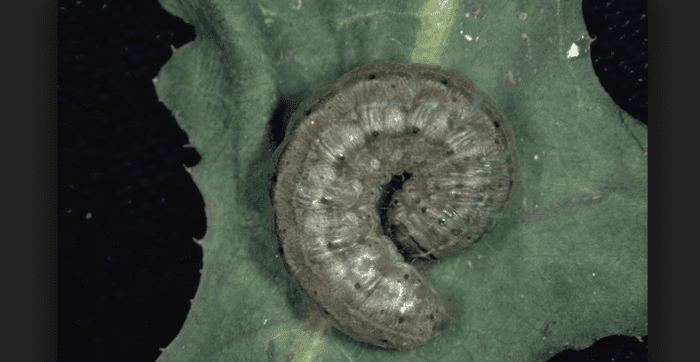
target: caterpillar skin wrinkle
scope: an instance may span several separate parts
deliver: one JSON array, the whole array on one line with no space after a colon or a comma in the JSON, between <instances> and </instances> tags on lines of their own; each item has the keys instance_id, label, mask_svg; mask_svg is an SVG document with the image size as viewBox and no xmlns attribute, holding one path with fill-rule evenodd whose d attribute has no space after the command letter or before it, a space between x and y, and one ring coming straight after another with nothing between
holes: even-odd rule
<instances>
[{"instance_id":1,"label":"caterpillar skin wrinkle","mask_svg":"<svg viewBox=\"0 0 700 362\"><path fill-rule=\"evenodd\" d=\"M309 298L320 306L341 330L355 339L386 348L415 349L438 335L450 325L450 310L447 302L417 270L405 261L404 256L437 259L460 253L495 227L513 196L516 174L513 130L490 99L457 72L429 65L377 62L355 69L334 83L319 90L299 108L289 123L285 139L276 152L276 178L271 194L276 235L292 275Z\"/></svg>"}]
</instances>

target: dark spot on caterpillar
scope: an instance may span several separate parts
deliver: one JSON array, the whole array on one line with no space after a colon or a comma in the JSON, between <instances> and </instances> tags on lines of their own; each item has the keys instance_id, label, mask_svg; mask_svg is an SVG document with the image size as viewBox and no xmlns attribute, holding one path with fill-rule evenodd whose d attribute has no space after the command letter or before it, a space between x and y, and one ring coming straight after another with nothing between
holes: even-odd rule
<instances>
[{"instance_id":1,"label":"dark spot on caterpillar","mask_svg":"<svg viewBox=\"0 0 700 362\"><path fill-rule=\"evenodd\" d=\"M511 199L516 171L511 128L489 99L458 73L427 65L406 65L395 63L374 63L355 70L313 95L290 120L287 132L289 140L278 152L276 182L270 195L273 200L274 220L282 255L294 277L311 299L331 315L338 328L353 338L387 348L414 349L442 333L450 323L449 304L408 261L412 258L436 260L458 253L480 238L499 220ZM362 309L347 302L348 298L364 298ZM397 301L392 288L404 288L401 302ZM313 125L308 118L317 108L329 111L315 116ZM375 264L361 270L354 267L359 262ZM498 147L487 147L483 141L494 139ZM427 104L431 112L414 112ZM453 157L454 153L475 155L471 157ZM469 120L461 119L454 114L469 115ZM511 188L502 188L507 179ZM369 319L375 327L366 328ZM397 283L377 283L391 280Z\"/></svg>"}]
</instances>

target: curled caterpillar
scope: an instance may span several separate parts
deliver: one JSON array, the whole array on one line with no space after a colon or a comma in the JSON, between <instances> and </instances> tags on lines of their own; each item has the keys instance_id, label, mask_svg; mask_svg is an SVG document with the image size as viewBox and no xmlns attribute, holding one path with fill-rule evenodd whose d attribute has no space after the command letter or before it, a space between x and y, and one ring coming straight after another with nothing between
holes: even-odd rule
<instances>
[{"instance_id":1,"label":"curled caterpillar","mask_svg":"<svg viewBox=\"0 0 700 362\"><path fill-rule=\"evenodd\" d=\"M449 326L450 312L447 302L404 257L441 258L461 252L495 227L513 195L516 176L513 131L491 100L458 73L427 65L378 62L354 70L336 82L319 90L299 108L290 121L285 139L276 152L275 163L276 180L272 189L275 230L291 273L309 298L326 311L340 329L351 337L386 348L415 349L439 334Z\"/></svg>"}]
</instances>

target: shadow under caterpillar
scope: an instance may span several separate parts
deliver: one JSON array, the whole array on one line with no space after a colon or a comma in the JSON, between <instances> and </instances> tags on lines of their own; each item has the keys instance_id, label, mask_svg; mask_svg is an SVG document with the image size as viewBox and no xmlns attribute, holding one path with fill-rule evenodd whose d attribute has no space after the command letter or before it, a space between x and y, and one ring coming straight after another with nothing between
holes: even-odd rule
<instances>
[{"instance_id":1,"label":"shadow under caterpillar","mask_svg":"<svg viewBox=\"0 0 700 362\"><path fill-rule=\"evenodd\" d=\"M495 227L513 196L517 174L513 131L492 101L459 73L428 65L377 62L356 69L318 91L300 107L290 121L285 138L275 154L275 180L271 195L274 214L274 229L290 271L309 299L317 303L343 332L359 340L386 348L415 349L448 328L450 317L448 303L403 256L439 259L461 252Z\"/></svg>"}]
</instances>

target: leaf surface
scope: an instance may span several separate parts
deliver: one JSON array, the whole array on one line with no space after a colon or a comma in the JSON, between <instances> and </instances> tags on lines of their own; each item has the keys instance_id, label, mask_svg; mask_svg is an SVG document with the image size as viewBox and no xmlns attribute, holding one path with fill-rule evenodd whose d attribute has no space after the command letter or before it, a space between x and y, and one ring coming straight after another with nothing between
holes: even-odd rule
<instances>
[{"instance_id":1,"label":"leaf surface","mask_svg":"<svg viewBox=\"0 0 700 362\"><path fill-rule=\"evenodd\" d=\"M597 338L613 334L647 334L647 159L642 149L647 145L647 128L618 108L601 87L592 69L580 1L401 1L277 0L249 1L197 0L160 0L166 10L195 26L197 39L176 50L155 81L156 91L203 159L191 172L206 202L207 232L203 240L204 264L199 288L180 334L167 348L158 361L272 361L316 359L326 361L541 361L566 348L586 348ZM273 149L268 137L270 120L280 100L291 103L302 101L320 86L333 82L350 70L376 60L430 63L457 70L490 96L514 128L520 173L519 188L507 215L495 231L461 255L441 261L426 274L431 283L454 304L451 327L416 351L385 350L358 343L335 330L330 336L316 336L303 327L305 304L283 271L271 245L268 168Z\"/></svg>"}]
</instances>

